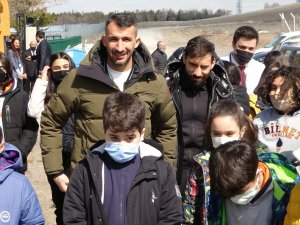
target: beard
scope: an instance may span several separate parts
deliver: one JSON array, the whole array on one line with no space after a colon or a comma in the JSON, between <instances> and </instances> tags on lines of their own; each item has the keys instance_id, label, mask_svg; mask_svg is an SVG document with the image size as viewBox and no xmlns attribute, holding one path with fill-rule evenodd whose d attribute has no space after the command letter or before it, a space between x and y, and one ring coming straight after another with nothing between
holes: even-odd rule
<instances>
[{"instance_id":1,"label":"beard","mask_svg":"<svg viewBox=\"0 0 300 225\"><path fill-rule=\"evenodd\" d=\"M188 78L192 85L199 88L204 86L206 83L207 78L208 80L208 76L203 77L199 79L200 78L196 78L195 76L188 75Z\"/></svg>"}]
</instances>

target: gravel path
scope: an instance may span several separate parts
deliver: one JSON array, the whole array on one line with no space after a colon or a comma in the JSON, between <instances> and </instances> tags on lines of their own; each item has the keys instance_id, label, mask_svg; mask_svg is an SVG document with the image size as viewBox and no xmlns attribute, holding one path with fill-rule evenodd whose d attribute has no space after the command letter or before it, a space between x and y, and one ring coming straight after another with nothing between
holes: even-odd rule
<instances>
[{"instance_id":1,"label":"gravel path","mask_svg":"<svg viewBox=\"0 0 300 225\"><path fill-rule=\"evenodd\" d=\"M26 173L32 185L36 192L39 199L39 201L41 205L43 213L46 219L46 225L54 225L56 224L55 220L53 202L52 202L50 186L49 186L46 175L44 171L41 155L41 151L39 145L39 136L36 144L33 149L28 158L28 170Z\"/></svg>"}]
</instances>

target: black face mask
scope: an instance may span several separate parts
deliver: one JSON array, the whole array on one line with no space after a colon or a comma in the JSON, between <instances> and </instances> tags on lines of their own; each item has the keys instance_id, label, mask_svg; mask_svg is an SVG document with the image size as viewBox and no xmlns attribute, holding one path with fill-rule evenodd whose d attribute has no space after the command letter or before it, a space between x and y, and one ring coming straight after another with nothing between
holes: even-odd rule
<instances>
[{"instance_id":1,"label":"black face mask","mask_svg":"<svg viewBox=\"0 0 300 225\"><path fill-rule=\"evenodd\" d=\"M31 47L30 49L31 51L35 51L37 49L35 47Z\"/></svg>"},{"instance_id":2,"label":"black face mask","mask_svg":"<svg viewBox=\"0 0 300 225\"><path fill-rule=\"evenodd\" d=\"M0 83L2 83L6 80L7 74L4 70L0 69Z\"/></svg>"},{"instance_id":3,"label":"black face mask","mask_svg":"<svg viewBox=\"0 0 300 225\"><path fill-rule=\"evenodd\" d=\"M69 70L60 70L62 71L58 71L52 72L52 76L55 86L58 86L61 82L64 77L68 74Z\"/></svg>"},{"instance_id":4,"label":"black face mask","mask_svg":"<svg viewBox=\"0 0 300 225\"><path fill-rule=\"evenodd\" d=\"M240 65L244 65L248 63L252 58L253 57L253 53L252 53L245 51L237 49L236 48L236 52L235 56L237 60Z\"/></svg>"}]
</instances>

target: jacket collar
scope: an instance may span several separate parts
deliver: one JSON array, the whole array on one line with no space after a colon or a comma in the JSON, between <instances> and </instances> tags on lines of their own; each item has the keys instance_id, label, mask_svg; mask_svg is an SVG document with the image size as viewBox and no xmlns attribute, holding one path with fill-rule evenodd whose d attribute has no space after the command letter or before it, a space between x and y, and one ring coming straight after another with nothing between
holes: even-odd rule
<instances>
[{"instance_id":1,"label":"jacket collar","mask_svg":"<svg viewBox=\"0 0 300 225\"><path fill-rule=\"evenodd\" d=\"M106 68L107 60L107 52L106 48L103 44L102 41L98 41L93 47L82 61L78 69L77 74L81 76L87 77L109 84L113 87L113 81L109 78L108 73ZM152 65L151 56L148 50L145 45L141 42L138 46L133 53L133 71L129 79L133 81L140 79L143 75L147 75L147 79L155 79L154 72Z\"/></svg>"}]
</instances>

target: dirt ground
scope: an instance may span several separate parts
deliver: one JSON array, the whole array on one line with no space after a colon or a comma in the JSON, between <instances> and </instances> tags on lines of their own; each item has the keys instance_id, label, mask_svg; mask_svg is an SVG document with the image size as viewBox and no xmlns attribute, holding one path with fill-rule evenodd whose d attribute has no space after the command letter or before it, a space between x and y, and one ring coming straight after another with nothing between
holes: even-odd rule
<instances>
[{"instance_id":1,"label":"dirt ground","mask_svg":"<svg viewBox=\"0 0 300 225\"><path fill-rule=\"evenodd\" d=\"M215 44L216 49L218 56L224 56L232 49L231 45L232 37L234 30L241 25L245 25L246 24L254 26L260 33L260 42L258 46L259 48L267 43L280 33L280 23L267 23L263 24L255 23L254 25L252 21L244 23L232 23L222 24L220 23L216 24L193 26L183 26L163 27L145 28L139 29L138 34L152 53L156 48L156 44L158 40L164 40L167 44L167 48L166 52L169 57L175 49L181 46L185 46L188 40L193 37L199 35L203 35ZM53 204L51 198L50 188L42 165L41 152L39 145L39 138L37 143L29 156L28 163L29 168L27 174L38 196L43 212L45 216L47 225L54 225L55 221Z\"/></svg>"}]
</instances>

